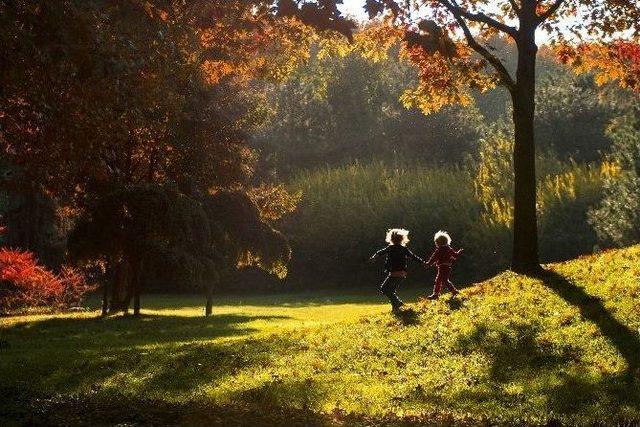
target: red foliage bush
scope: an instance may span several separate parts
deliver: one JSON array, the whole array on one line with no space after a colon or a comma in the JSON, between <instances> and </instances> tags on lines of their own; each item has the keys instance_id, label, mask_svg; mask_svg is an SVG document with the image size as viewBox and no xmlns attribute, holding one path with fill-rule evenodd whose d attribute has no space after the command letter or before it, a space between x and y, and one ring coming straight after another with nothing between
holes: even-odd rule
<instances>
[{"instance_id":1,"label":"red foliage bush","mask_svg":"<svg viewBox=\"0 0 640 427\"><path fill-rule=\"evenodd\" d=\"M28 251L12 250L1 247L0 252L0 312L5 313L25 308L38 307L46 307L52 309L62 309L77 305L81 302L86 293L92 291L95 287L87 283L82 273L70 267L63 267L60 273L56 274L38 264L34 255Z\"/></svg>"}]
</instances>

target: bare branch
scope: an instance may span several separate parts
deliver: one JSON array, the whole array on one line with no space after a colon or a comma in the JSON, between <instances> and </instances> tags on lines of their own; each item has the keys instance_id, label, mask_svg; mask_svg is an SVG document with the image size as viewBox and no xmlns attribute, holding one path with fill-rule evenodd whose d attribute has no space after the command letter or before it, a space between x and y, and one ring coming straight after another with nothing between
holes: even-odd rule
<instances>
[{"instance_id":1,"label":"bare branch","mask_svg":"<svg viewBox=\"0 0 640 427\"><path fill-rule=\"evenodd\" d=\"M538 22L540 23L546 20L554 14L562 5L565 1L566 0L555 0L555 2L543 13L538 16Z\"/></svg>"},{"instance_id":2,"label":"bare branch","mask_svg":"<svg viewBox=\"0 0 640 427\"><path fill-rule=\"evenodd\" d=\"M509 35L515 39L517 36L517 29L500 22L483 13L472 13L456 4L455 1L443 0L435 0L441 4L457 17L463 17L471 21L484 23L492 27Z\"/></svg>"},{"instance_id":3,"label":"bare branch","mask_svg":"<svg viewBox=\"0 0 640 427\"><path fill-rule=\"evenodd\" d=\"M512 92L515 88L516 84L509 72L499 58L490 52L475 39L466 23L462 17L454 13L454 17L462 29L468 44L472 48L487 60L497 71L503 84Z\"/></svg>"}]
</instances>

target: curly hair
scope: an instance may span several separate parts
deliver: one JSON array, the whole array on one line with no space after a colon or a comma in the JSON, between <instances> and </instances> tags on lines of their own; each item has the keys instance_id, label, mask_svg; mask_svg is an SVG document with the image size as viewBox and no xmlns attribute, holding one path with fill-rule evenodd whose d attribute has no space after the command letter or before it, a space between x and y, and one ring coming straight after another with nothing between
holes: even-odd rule
<instances>
[{"instance_id":1,"label":"curly hair","mask_svg":"<svg viewBox=\"0 0 640 427\"><path fill-rule=\"evenodd\" d=\"M438 247L451 244L451 238L449 234L445 231L441 230L434 234L434 241L436 245Z\"/></svg>"},{"instance_id":2,"label":"curly hair","mask_svg":"<svg viewBox=\"0 0 640 427\"><path fill-rule=\"evenodd\" d=\"M405 246L409 241L408 237L409 231L404 229L398 228L388 229L385 241L390 244L393 244Z\"/></svg>"}]
</instances>

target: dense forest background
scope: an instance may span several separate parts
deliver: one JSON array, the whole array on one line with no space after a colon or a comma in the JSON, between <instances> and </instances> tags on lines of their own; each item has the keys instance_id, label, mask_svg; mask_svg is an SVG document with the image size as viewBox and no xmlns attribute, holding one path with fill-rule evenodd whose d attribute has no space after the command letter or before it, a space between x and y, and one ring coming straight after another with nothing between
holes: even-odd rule
<instances>
[{"instance_id":1,"label":"dense forest background","mask_svg":"<svg viewBox=\"0 0 640 427\"><path fill-rule=\"evenodd\" d=\"M373 250L383 245L384 230L400 225L411 230L411 247L423 256L432 249L432 234L441 228L451 231L455 245L468 249L455 272L459 281L478 280L508 267L511 241L512 134L508 94L500 88L476 94L473 105L449 107L427 116L416 108L406 108L401 101L403 91L417 80L416 70L393 55L377 62L352 52L344 58L314 56L282 85L267 85L263 90L268 120L253 133L253 145L261 152L261 173L284 182L301 196L297 211L282 220L282 228L291 240L293 250L290 283L308 287L310 283L356 286L375 280L378 269L363 263ZM540 239L542 262L563 260L628 241L613 238L604 229L597 214L607 181L615 179L618 165L612 159L615 137L623 131L620 117L626 117L638 108L637 95L612 86L599 86L590 74L577 75L558 61L549 49L543 49L538 67L536 138L538 150ZM512 46L496 39L502 57L514 57ZM425 275L416 267L415 282L425 281Z\"/></svg>"},{"instance_id":2,"label":"dense forest background","mask_svg":"<svg viewBox=\"0 0 640 427\"><path fill-rule=\"evenodd\" d=\"M383 245L386 228L399 227L411 229L411 249L424 256L432 249L432 233L443 228L453 235L454 245L467 249L455 272L455 280L465 282L481 279L509 267L512 213L512 130L508 93L500 88L474 93L472 103L447 107L433 114L426 114L406 99L405 90L418 82L418 69L397 56L398 45L391 46L389 55L366 55L348 46L346 39L311 43L308 57L279 78L255 78L232 93L217 88L207 101L216 112L215 102L227 102L217 121L233 123L233 131L246 139L248 151L242 151L243 162L253 171L244 178L248 194L260 209L260 218L280 230L289 241L292 256L284 281L252 266L225 276L217 286L229 290L279 289L369 286L380 274L380 267L364 263L371 253ZM621 178L637 159L633 141L638 138L638 109L640 105L637 95L613 85L599 84L591 73L578 74L557 60L550 48L543 48L539 57L536 126L541 257L544 262L556 261L639 240L637 222L631 206L615 210L616 192L625 191ZM3 243L32 250L44 264L55 269L66 257L71 230L78 229L61 210L58 200L41 191L14 193L4 188L0 211L4 222L11 225ZM145 291L188 291L194 287L170 271L157 268L143 276ZM492 42L501 57L514 58L514 46L498 38ZM5 178L22 172L10 161L4 161L2 174ZM414 265L413 282L425 283L431 280ZM197 104L186 110L197 114ZM637 191L629 200L638 200Z\"/></svg>"}]
</instances>

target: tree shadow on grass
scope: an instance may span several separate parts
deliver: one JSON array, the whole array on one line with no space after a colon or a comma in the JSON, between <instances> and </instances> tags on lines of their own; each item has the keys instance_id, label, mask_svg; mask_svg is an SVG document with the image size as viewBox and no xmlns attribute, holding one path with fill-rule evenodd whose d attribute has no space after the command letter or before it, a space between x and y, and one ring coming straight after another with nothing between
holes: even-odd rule
<instances>
[{"instance_id":1,"label":"tree shadow on grass","mask_svg":"<svg viewBox=\"0 0 640 427\"><path fill-rule=\"evenodd\" d=\"M625 372L613 374L594 374L591 366L585 366L575 362L581 359L581 349L568 342L551 344L538 336L544 332L544 324L534 321L510 326L492 323L479 323L472 332L459 338L455 345L455 351L465 355L482 352L488 364L488 378L454 392L432 393L427 390L409 397L415 400L454 407L460 403L480 408L487 407L486 412L498 413L502 411L513 420L531 413L534 417L549 416L545 423L560 425L568 424L603 425L633 425L639 421L637 411L627 411L640 405L640 380L632 378Z\"/></svg>"},{"instance_id":2,"label":"tree shadow on grass","mask_svg":"<svg viewBox=\"0 0 640 427\"><path fill-rule=\"evenodd\" d=\"M39 321L19 323L4 329L8 337L15 337L16 345L20 345L19 341L34 338L56 342L62 341L66 344L83 343L90 347L106 342L111 347L129 347L133 344L141 346L169 342L190 341L231 336L246 335L257 330L242 325L257 320L290 319L290 316L225 314L208 317L191 317L168 315L152 315L144 314L140 316L118 316L103 318L52 318Z\"/></svg>"},{"instance_id":3,"label":"tree shadow on grass","mask_svg":"<svg viewBox=\"0 0 640 427\"><path fill-rule=\"evenodd\" d=\"M504 383L520 378L528 378L535 377L536 372L560 366L569 362L573 358L572 349L566 349L559 353L550 351L537 343L536 338L541 329L535 324L518 324L505 329L496 329L494 325L486 324L479 324L470 334L460 337L456 344L456 349L464 354L474 351L480 350L488 355L491 363L490 368L490 375L493 382Z\"/></svg>"},{"instance_id":4,"label":"tree shadow on grass","mask_svg":"<svg viewBox=\"0 0 640 427\"><path fill-rule=\"evenodd\" d=\"M223 404L202 400L176 403L152 399L143 399L116 393L108 395L94 394L80 398L54 399L43 396L31 412L22 415L21 419L7 418L7 414L0 414L0 422L7 421L12 423L4 425L55 426L112 426L116 425L133 426L265 426L317 427L340 426L379 426L452 425L451 421L436 414L425 417L401 417L391 414L380 417L370 417L338 410L329 413L323 412L313 407L314 400L322 390L316 388L312 381L291 381L275 385L271 383L237 396L233 401ZM282 400L277 396L282 393L289 395L295 394L302 399Z\"/></svg>"},{"instance_id":5,"label":"tree shadow on grass","mask_svg":"<svg viewBox=\"0 0 640 427\"><path fill-rule=\"evenodd\" d=\"M628 364L627 374L637 376L640 372L640 340L637 333L612 316L599 298L589 295L585 291L557 272L546 270L534 277L542 281L545 285L568 303L578 308L583 318L596 324L601 332L607 339L619 352Z\"/></svg>"},{"instance_id":6,"label":"tree shadow on grass","mask_svg":"<svg viewBox=\"0 0 640 427\"><path fill-rule=\"evenodd\" d=\"M579 424L620 424L635 425L639 422L638 411L629 408L638 408L640 404L640 379L639 375L640 341L636 333L609 313L600 299L587 294L584 290L556 272L549 271L535 276L565 301L578 309L583 319L596 325L604 336L618 351L627 363L627 368L620 372L611 374L599 373L594 365L585 366L580 363L582 350L569 342L552 344L537 338L544 330L544 324L532 319L527 323L506 326L492 323L478 323L474 330L457 341L456 350L464 355L479 352L484 353L489 363L488 373L491 387L470 387L450 395L432 395L428 393L416 398L427 401L443 400L453 405L460 401L469 401L480 406L490 401L496 407L503 406L506 411L519 409L552 414L560 417L560 423ZM536 409L527 409L529 397L537 395L544 396L544 403Z\"/></svg>"},{"instance_id":7,"label":"tree shadow on grass","mask_svg":"<svg viewBox=\"0 0 640 427\"><path fill-rule=\"evenodd\" d=\"M253 316L230 314L211 317L152 316L146 315L139 318L120 317L103 319L57 318L26 324L16 325L6 330L13 346L3 353L3 363L0 367L0 377L7 373L3 386L36 390L41 388L67 393L88 389L97 390L110 380L126 374L133 378L142 379L140 387L144 389L158 388L185 391L202 384L214 382L252 364L264 362L274 348L280 348L277 343L258 340L249 336L257 330L246 325L253 321L285 318L285 316ZM229 341L224 338L240 338L244 336L248 338Z\"/></svg>"}]
</instances>

